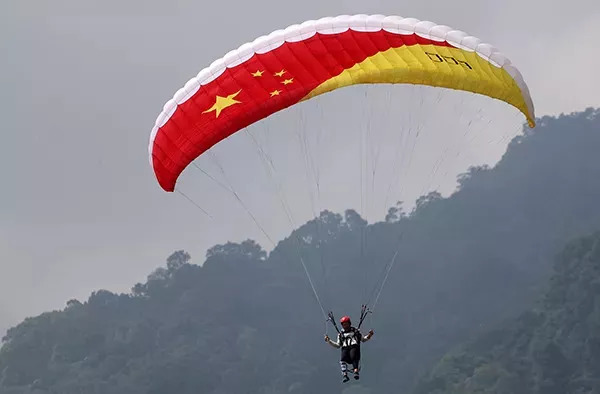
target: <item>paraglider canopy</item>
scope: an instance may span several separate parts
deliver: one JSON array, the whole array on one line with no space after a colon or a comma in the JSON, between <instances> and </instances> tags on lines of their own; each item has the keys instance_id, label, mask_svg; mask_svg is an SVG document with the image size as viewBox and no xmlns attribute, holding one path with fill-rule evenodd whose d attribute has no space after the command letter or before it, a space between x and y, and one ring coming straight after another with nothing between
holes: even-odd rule
<instances>
[{"instance_id":1,"label":"paraglider canopy","mask_svg":"<svg viewBox=\"0 0 600 394\"><path fill-rule=\"evenodd\" d=\"M530 127L535 126L534 109L527 86L520 73L503 54L490 45L461 31L427 21L395 16L371 15L356 15L321 18L273 32L241 46L214 62L185 84L165 106L156 121L150 137L149 152L150 162L159 183L165 191L173 191L179 175L192 161L224 138L278 111L335 89L355 84L376 83L395 83L418 84L468 91L501 100L519 109L525 116Z\"/></svg>"}]
</instances>

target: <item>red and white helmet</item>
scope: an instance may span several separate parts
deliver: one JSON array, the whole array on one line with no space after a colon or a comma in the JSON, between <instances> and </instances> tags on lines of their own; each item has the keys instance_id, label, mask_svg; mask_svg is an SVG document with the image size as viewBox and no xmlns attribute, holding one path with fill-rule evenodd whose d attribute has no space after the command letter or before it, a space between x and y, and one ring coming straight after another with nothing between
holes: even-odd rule
<instances>
[{"instance_id":1,"label":"red and white helmet","mask_svg":"<svg viewBox=\"0 0 600 394\"><path fill-rule=\"evenodd\" d=\"M349 316L344 316L340 319L340 323L342 324L347 323L351 323L351 320Z\"/></svg>"}]
</instances>

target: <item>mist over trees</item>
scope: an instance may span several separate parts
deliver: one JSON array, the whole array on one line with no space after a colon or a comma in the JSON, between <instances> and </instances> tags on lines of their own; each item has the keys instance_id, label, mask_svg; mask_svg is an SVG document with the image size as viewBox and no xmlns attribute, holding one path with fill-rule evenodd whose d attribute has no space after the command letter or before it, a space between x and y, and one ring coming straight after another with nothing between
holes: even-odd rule
<instances>
[{"instance_id":1,"label":"mist over trees","mask_svg":"<svg viewBox=\"0 0 600 394\"><path fill-rule=\"evenodd\" d=\"M459 190L447 199L434 192L420 198L413 212L404 212L401 203L390 208L385 221L369 225L352 209L342 213L325 211L280 242L269 255L254 241L215 245L197 265L186 251L177 251L126 295L98 289L85 301L69 300L64 309L35 316L8 330L0 352L0 392L10 394L41 393L182 393L340 393L350 385L341 385L337 362L340 355L323 342L324 318L308 284L301 262L305 263L327 308L356 317L362 300L373 300L388 263L398 255L374 314L364 324L375 329L375 337L363 347L363 370L360 382L351 382L357 393L434 392L538 393L593 392L598 389L597 307L598 235L589 236L600 229L600 159L600 110L590 109L579 113L541 119L537 128L513 140L501 161L494 168L478 167L459 177Z\"/></svg>"},{"instance_id":2,"label":"mist over trees","mask_svg":"<svg viewBox=\"0 0 600 394\"><path fill-rule=\"evenodd\" d=\"M590 236L577 239L569 243L557 259L554 274L551 279L548 290L534 307L517 318L508 320L493 330L447 354L419 383L415 394L456 393L541 394L586 393L600 392L600 232Z\"/></svg>"}]
</instances>

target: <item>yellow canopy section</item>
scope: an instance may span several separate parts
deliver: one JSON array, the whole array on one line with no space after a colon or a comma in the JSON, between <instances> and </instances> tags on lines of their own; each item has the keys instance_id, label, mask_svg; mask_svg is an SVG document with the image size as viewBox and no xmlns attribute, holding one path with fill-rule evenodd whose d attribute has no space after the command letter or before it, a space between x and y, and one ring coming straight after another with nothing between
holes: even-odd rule
<instances>
[{"instance_id":1,"label":"yellow canopy section","mask_svg":"<svg viewBox=\"0 0 600 394\"><path fill-rule=\"evenodd\" d=\"M485 59L475 51L447 46L418 44L389 49L371 56L323 83L309 93L303 100L346 86L369 83L418 84L462 90L484 95L504 101L520 110L526 117L530 128L535 126L533 107L528 91L523 92L521 85L525 86L519 73L514 67L500 67Z\"/></svg>"}]
</instances>

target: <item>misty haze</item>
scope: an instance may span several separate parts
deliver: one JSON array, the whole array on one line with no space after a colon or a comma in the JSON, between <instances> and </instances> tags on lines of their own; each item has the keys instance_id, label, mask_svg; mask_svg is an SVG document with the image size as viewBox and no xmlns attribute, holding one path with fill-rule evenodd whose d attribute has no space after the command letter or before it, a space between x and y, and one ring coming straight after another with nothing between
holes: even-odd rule
<instances>
[{"instance_id":1,"label":"misty haze","mask_svg":"<svg viewBox=\"0 0 600 394\"><path fill-rule=\"evenodd\" d=\"M595 50L600 32L600 2L581 0L560 4L462 0L443 2L341 1L195 3L54 1L51 6L10 0L0 7L5 72L0 73L2 114L8 121L0 154L3 188L0 221L0 394L232 393L426 393L579 394L600 392L600 125L600 56Z\"/></svg>"}]
</instances>

